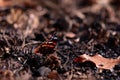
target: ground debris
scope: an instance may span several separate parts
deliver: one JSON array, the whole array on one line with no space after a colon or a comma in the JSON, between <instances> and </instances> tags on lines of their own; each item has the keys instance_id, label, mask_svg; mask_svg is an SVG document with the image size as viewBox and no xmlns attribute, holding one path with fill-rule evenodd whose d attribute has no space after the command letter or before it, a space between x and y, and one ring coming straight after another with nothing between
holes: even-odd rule
<instances>
[{"instance_id":1,"label":"ground debris","mask_svg":"<svg viewBox=\"0 0 120 80\"><path fill-rule=\"evenodd\" d=\"M53 79L60 80L100 80L120 80L119 73L120 75L120 57L119 59L120 53L120 13L120 6L119 4L120 0L62 0L16 0L0 0L0 79L4 80L8 78L18 80L49 80ZM54 32L58 34L53 36ZM99 69L102 69L102 72L99 72Z\"/></svg>"},{"instance_id":2,"label":"ground debris","mask_svg":"<svg viewBox=\"0 0 120 80\"><path fill-rule=\"evenodd\" d=\"M109 69L109 70L114 68L116 64L117 65L120 64L120 57L116 58L118 59L105 58L98 54L94 55L95 56L91 56L84 54L82 55L80 55L80 57L75 59L74 61L77 62L84 62L89 61L93 62L96 66L97 68L102 69Z\"/></svg>"}]
</instances>

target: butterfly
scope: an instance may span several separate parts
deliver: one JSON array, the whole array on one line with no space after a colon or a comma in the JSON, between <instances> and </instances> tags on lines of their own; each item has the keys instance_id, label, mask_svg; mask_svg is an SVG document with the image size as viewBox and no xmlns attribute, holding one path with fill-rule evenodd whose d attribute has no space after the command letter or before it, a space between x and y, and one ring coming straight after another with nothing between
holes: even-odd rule
<instances>
[{"instance_id":1,"label":"butterfly","mask_svg":"<svg viewBox=\"0 0 120 80\"><path fill-rule=\"evenodd\" d=\"M52 34L52 38L51 36L50 40L45 41L40 44L40 45L35 48L33 52L35 53L39 53L45 55L54 53L56 45L57 45L58 38L55 33L53 36Z\"/></svg>"}]
</instances>

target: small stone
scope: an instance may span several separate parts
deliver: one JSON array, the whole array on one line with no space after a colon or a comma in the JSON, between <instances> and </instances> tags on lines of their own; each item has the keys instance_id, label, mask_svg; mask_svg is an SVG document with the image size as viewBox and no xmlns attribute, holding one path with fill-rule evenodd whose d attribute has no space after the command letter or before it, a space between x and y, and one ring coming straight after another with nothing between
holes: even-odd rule
<instances>
[{"instance_id":1,"label":"small stone","mask_svg":"<svg viewBox=\"0 0 120 80\"><path fill-rule=\"evenodd\" d=\"M40 67L38 70L38 72L39 72L41 76L47 76L51 71L51 69L47 67L43 66L44 67Z\"/></svg>"},{"instance_id":2,"label":"small stone","mask_svg":"<svg viewBox=\"0 0 120 80\"><path fill-rule=\"evenodd\" d=\"M76 35L72 32L67 32L66 34L65 32L65 36L69 38L74 38Z\"/></svg>"}]
</instances>

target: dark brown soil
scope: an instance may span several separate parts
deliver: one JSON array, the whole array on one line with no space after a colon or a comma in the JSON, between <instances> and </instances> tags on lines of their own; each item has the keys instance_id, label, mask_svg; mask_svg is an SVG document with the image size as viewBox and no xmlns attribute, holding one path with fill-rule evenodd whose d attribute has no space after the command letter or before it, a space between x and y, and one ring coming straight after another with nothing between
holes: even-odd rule
<instances>
[{"instance_id":1,"label":"dark brown soil","mask_svg":"<svg viewBox=\"0 0 120 80\"><path fill-rule=\"evenodd\" d=\"M92 56L96 54L99 54L106 58L118 58L120 55L120 4L120 0L73 0L35 0L35 2L28 0L28 2L19 2L23 0L18 0L19 5L14 0L10 0L13 2L6 5L7 0L3 0L4 3L3 6L0 6L0 80L57 80L120 80L120 64L116 65L113 69L109 70L101 70L96 67L95 64L91 62L79 63L74 62L74 59L78 57L83 54L86 54ZM45 42L54 42L53 38L58 37L56 44L47 44L47 46L53 46L56 48L39 48L41 53L34 52L35 49L42 44L43 46ZM56 33L56 35L52 34Z\"/></svg>"}]
</instances>

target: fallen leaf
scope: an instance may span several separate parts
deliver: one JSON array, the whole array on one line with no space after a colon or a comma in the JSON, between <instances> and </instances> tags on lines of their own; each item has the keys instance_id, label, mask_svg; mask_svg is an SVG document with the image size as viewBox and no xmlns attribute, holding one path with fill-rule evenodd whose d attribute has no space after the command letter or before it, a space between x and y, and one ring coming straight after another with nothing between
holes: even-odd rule
<instances>
[{"instance_id":1,"label":"fallen leaf","mask_svg":"<svg viewBox=\"0 0 120 80\"><path fill-rule=\"evenodd\" d=\"M12 5L11 1L8 1L0 0L0 7L7 7L5 6L9 7L7 6L12 6Z\"/></svg>"},{"instance_id":2,"label":"fallen leaf","mask_svg":"<svg viewBox=\"0 0 120 80\"><path fill-rule=\"evenodd\" d=\"M34 2L31 0L0 0L0 9L2 6L2 8L16 6L16 5L19 6L21 5L26 6L33 6L38 2L34 1Z\"/></svg>"},{"instance_id":3,"label":"fallen leaf","mask_svg":"<svg viewBox=\"0 0 120 80\"><path fill-rule=\"evenodd\" d=\"M57 71L55 70L54 70L50 72L47 77L53 80L61 80L61 78Z\"/></svg>"},{"instance_id":4,"label":"fallen leaf","mask_svg":"<svg viewBox=\"0 0 120 80\"><path fill-rule=\"evenodd\" d=\"M109 58L105 58L102 56L98 54L94 55L95 56L90 56L86 54L84 54L79 57L75 59L74 58L74 62L84 62L89 61L93 62L96 66L97 68L102 69L113 69L115 65L116 65L120 64L120 57L119 57L115 59Z\"/></svg>"},{"instance_id":5,"label":"fallen leaf","mask_svg":"<svg viewBox=\"0 0 120 80\"><path fill-rule=\"evenodd\" d=\"M14 77L14 75L12 71L10 70L0 70L0 80L15 80Z\"/></svg>"},{"instance_id":6,"label":"fallen leaf","mask_svg":"<svg viewBox=\"0 0 120 80\"><path fill-rule=\"evenodd\" d=\"M45 64L47 65L52 69L59 67L61 63L61 61L60 61L58 56L54 54L49 54L51 55L47 56Z\"/></svg>"}]
</instances>

